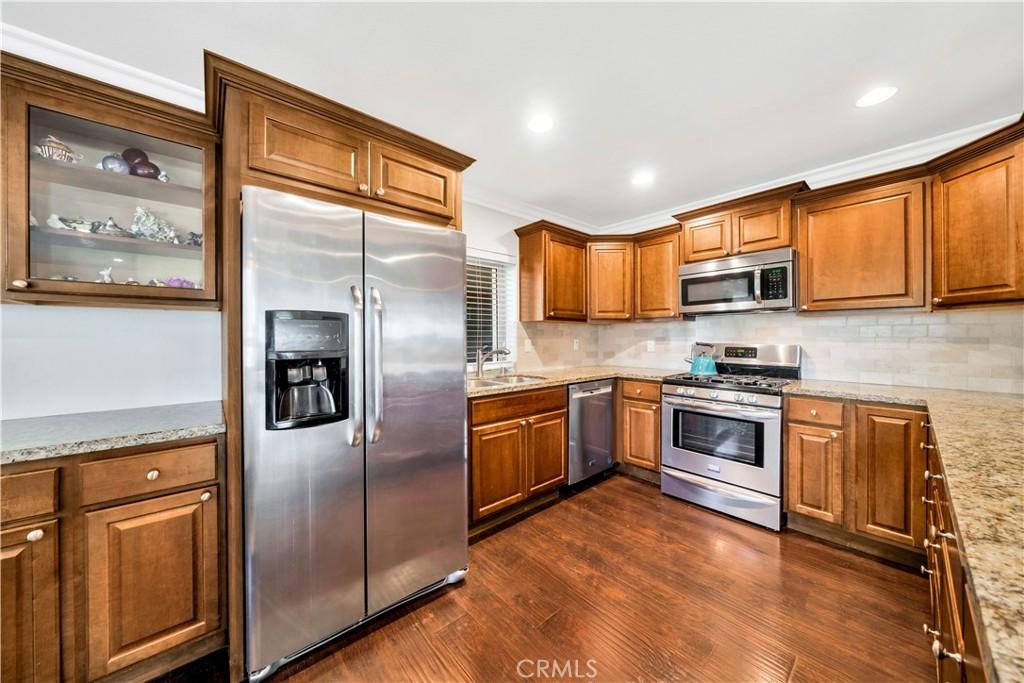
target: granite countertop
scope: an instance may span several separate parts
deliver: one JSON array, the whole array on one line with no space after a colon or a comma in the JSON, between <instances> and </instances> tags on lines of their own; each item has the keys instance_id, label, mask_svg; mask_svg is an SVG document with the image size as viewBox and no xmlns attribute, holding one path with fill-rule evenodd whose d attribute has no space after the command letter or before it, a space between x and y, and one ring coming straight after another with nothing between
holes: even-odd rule
<instances>
[{"instance_id":1,"label":"granite countertop","mask_svg":"<svg viewBox=\"0 0 1024 683\"><path fill-rule=\"evenodd\" d=\"M787 384L784 393L927 407L944 471L953 511L956 534L970 587L978 600L983 639L988 645L999 681L1024 681L1024 397L1017 395L809 380Z\"/></svg>"},{"instance_id":2,"label":"granite countertop","mask_svg":"<svg viewBox=\"0 0 1024 683\"><path fill-rule=\"evenodd\" d=\"M6 464L148 444L165 442L223 433L225 429L221 401L203 402L8 420L0 421L0 464Z\"/></svg>"},{"instance_id":3,"label":"granite countertop","mask_svg":"<svg viewBox=\"0 0 1024 683\"><path fill-rule=\"evenodd\" d=\"M517 371L517 374L540 376L545 379L529 383L469 389L466 395L471 398L518 392L602 379L614 378L659 381L670 375L677 374L682 370L674 370L613 366L588 366L573 368Z\"/></svg>"}]
</instances>

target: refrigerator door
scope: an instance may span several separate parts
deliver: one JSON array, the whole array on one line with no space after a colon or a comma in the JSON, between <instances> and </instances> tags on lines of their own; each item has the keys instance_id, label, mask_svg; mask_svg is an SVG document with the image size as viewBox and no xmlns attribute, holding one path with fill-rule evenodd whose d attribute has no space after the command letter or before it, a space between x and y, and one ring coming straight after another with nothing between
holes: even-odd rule
<instances>
[{"instance_id":1,"label":"refrigerator door","mask_svg":"<svg viewBox=\"0 0 1024 683\"><path fill-rule=\"evenodd\" d=\"M363 212L248 185L243 190L242 253L243 419L245 505L247 667L252 673L307 648L364 617L364 453L362 441L362 315L357 305L362 286ZM342 313L347 323L347 379L348 419L306 427L266 430L266 313L269 309Z\"/></svg>"},{"instance_id":2,"label":"refrigerator door","mask_svg":"<svg viewBox=\"0 0 1024 683\"><path fill-rule=\"evenodd\" d=\"M367 443L366 447L367 609L371 615L467 566L467 534L465 340L465 237L461 232L365 214L365 276L367 308Z\"/></svg>"}]
</instances>

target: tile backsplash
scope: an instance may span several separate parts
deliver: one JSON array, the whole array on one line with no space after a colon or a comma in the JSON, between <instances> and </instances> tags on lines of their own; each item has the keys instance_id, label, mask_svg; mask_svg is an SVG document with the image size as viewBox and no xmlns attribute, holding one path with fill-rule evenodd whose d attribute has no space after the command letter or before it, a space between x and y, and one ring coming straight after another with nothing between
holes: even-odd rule
<instances>
[{"instance_id":1,"label":"tile backsplash","mask_svg":"<svg viewBox=\"0 0 1024 683\"><path fill-rule=\"evenodd\" d=\"M560 323L520 323L518 341L518 367L524 370L596 364L664 368L685 371L692 341L744 341L762 343L799 343L803 349L803 374L805 378L1016 393L1024 393L1024 307L942 312L899 311L799 314L793 313L743 314L699 317L696 321L665 321L604 324ZM572 340L579 339L579 350L573 351Z\"/></svg>"}]
</instances>

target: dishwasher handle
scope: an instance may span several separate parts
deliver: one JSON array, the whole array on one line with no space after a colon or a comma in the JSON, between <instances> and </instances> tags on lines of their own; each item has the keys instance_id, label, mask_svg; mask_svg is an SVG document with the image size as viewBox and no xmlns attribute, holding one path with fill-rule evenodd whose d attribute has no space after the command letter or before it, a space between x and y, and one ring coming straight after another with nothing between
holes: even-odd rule
<instances>
[{"instance_id":1,"label":"dishwasher handle","mask_svg":"<svg viewBox=\"0 0 1024 683\"><path fill-rule=\"evenodd\" d=\"M570 395L570 400L602 394L610 393L612 390L612 386L604 386L588 390L575 390Z\"/></svg>"}]
</instances>

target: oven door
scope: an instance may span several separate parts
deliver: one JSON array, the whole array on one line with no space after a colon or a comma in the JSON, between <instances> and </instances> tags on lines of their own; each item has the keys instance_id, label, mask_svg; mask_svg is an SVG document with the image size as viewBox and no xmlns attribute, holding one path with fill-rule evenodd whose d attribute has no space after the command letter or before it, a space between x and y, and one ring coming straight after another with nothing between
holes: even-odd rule
<instances>
[{"instance_id":1,"label":"oven door","mask_svg":"<svg viewBox=\"0 0 1024 683\"><path fill-rule=\"evenodd\" d=\"M689 314L757 310L764 306L760 293L761 285L760 268L744 267L731 269L682 275L679 276L680 300L680 312Z\"/></svg>"},{"instance_id":2,"label":"oven door","mask_svg":"<svg viewBox=\"0 0 1024 683\"><path fill-rule=\"evenodd\" d=\"M662 403L662 465L778 497L781 490L781 410L727 404L664 395Z\"/></svg>"}]
</instances>

